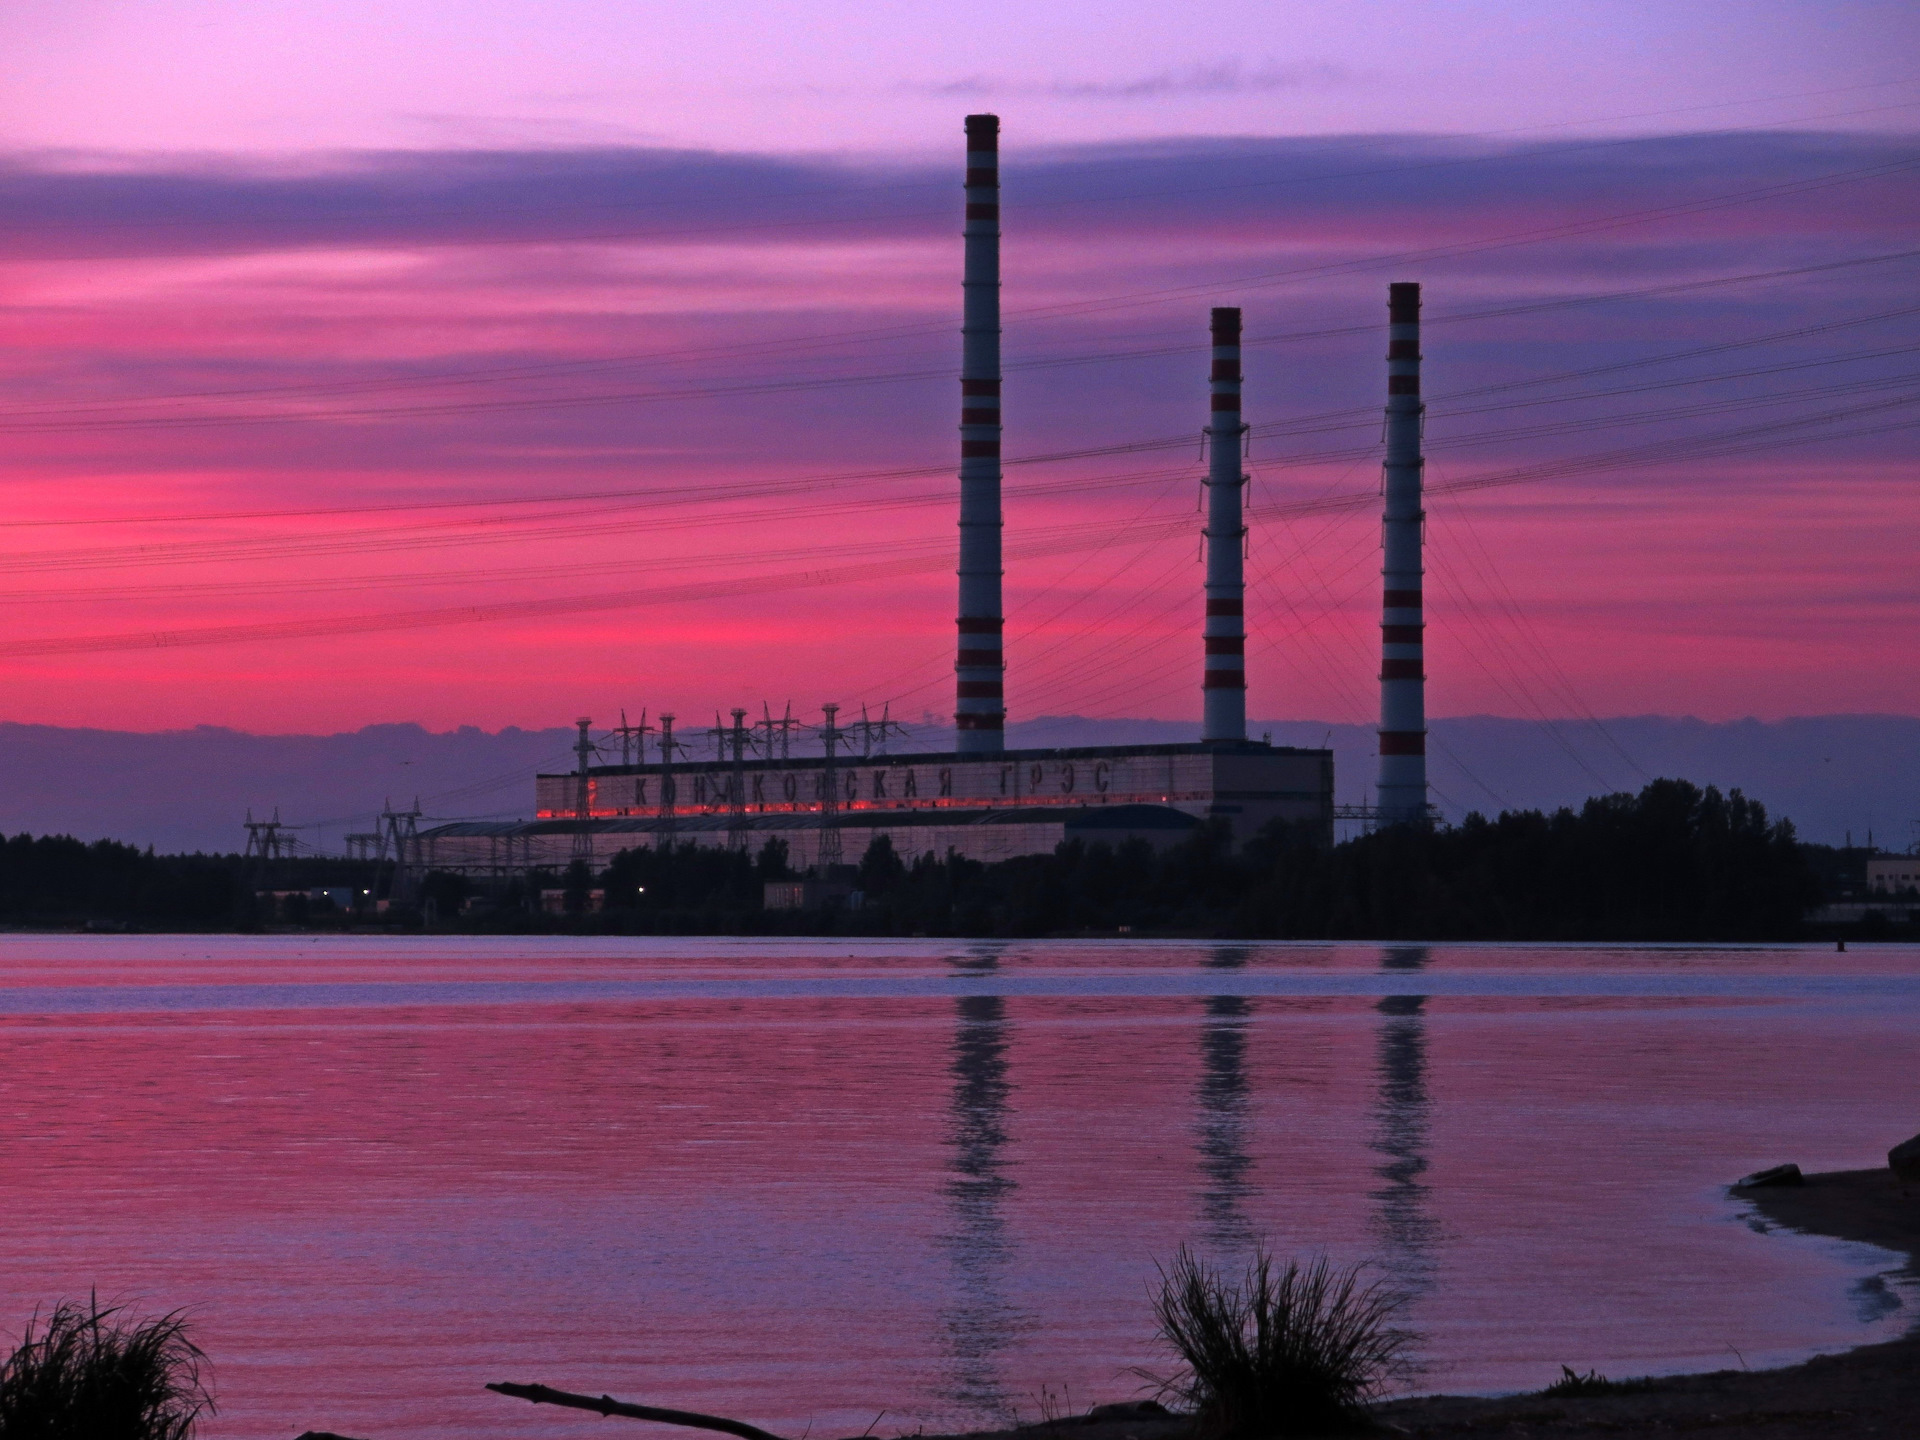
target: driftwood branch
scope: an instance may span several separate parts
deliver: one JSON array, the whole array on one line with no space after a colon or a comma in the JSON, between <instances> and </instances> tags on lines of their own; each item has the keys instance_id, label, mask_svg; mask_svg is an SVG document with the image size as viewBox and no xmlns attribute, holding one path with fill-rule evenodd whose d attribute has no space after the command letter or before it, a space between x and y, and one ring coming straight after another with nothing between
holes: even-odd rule
<instances>
[{"instance_id":1,"label":"driftwood branch","mask_svg":"<svg viewBox=\"0 0 1920 1440\"><path fill-rule=\"evenodd\" d=\"M666 1424L719 1432L735 1436L742 1440L782 1440L768 1432L741 1421L693 1412L621 1402L604 1395L595 1397L567 1392L536 1384L488 1383L485 1388L496 1393L538 1404L549 1404L591 1411L606 1417L615 1415Z\"/></svg>"}]
</instances>

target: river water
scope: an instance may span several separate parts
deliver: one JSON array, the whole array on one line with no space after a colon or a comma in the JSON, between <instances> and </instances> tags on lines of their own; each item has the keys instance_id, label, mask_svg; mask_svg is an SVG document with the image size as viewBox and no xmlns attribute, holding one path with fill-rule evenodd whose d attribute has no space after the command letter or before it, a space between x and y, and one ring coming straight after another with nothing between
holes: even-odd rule
<instances>
[{"instance_id":1,"label":"river water","mask_svg":"<svg viewBox=\"0 0 1920 1440\"><path fill-rule=\"evenodd\" d=\"M1235 1264L1255 1245L1368 1263L1405 1298L1427 1389L1533 1389L1570 1364L1620 1375L1778 1363L1895 1334L1917 1304L1887 1251L1765 1231L1723 1185L1761 1164L1860 1167L1920 1127L1920 949L1235 945L1173 943L12 936L0 940L0 1329L88 1288L148 1310L190 1307L222 1401L209 1436L605 1436L607 1422L488 1395L486 1380L535 1382L735 1415L797 1437L962 1428L1135 1394L1134 1366L1159 1367L1147 1301L1155 1264L1184 1242Z\"/></svg>"}]
</instances>

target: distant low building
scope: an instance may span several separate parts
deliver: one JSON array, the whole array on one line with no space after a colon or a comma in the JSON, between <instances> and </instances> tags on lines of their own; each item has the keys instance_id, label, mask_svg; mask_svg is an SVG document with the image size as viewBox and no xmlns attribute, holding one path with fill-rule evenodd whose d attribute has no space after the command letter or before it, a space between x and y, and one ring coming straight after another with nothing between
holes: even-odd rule
<instances>
[{"instance_id":1,"label":"distant low building","mask_svg":"<svg viewBox=\"0 0 1920 1440\"><path fill-rule=\"evenodd\" d=\"M1920 889L1920 856L1909 855L1869 859L1866 863L1866 879L1868 892L1875 895L1896 896Z\"/></svg>"},{"instance_id":2,"label":"distant low building","mask_svg":"<svg viewBox=\"0 0 1920 1440\"><path fill-rule=\"evenodd\" d=\"M865 895L849 880L836 878L828 879L795 878L765 882L763 903L766 910L820 910L830 908L861 909Z\"/></svg>"},{"instance_id":3,"label":"distant low building","mask_svg":"<svg viewBox=\"0 0 1920 1440\"><path fill-rule=\"evenodd\" d=\"M542 912L551 915L562 915L568 913L568 892L564 889L553 888L540 890L540 903ZM598 913L605 909L606 891L600 888L595 888L585 892L580 901L584 913Z\"/></svg>"}]
</instances>

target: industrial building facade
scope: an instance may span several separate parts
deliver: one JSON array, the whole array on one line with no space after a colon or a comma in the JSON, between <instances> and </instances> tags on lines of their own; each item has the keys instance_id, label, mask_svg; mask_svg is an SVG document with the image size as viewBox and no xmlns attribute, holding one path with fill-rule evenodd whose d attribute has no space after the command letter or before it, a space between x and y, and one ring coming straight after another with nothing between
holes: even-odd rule
<instances>
[{"instance_id":1,"label":"industrial building facade","mask_svg":"<svg viewBox=\"0 0 1920 1440\"><path fill-rule=\"evenodd\" d=\"M838 860L855 861L883 834L902 858L954 854L983 863L1050 851L1069 838L1114 845L1137 839L1161 849L1187 837L1202 821L1221 820L1238 843L1278 820L1331 841L1333 814L1332 752L1240 742L1008 751L985 757L940 754L806 759L606 766L536 777L538 819L531 822L459 822L421 831L419 864L480 876L561 867L586 854L602 863L620 850L674 844L757 849L775 837L787 844L789 863L800 869Z\"/></svg>"},{"instance_id":2,"label":"industrial building facade","mask_svg":"<svg viewBox=\"0 0 1920 1440\"><path fill-rule=\"evenodd\" d=\"M737 809L750 816L836 813L847 820L883 812L975 812L1012 807L1162 805L1199 817L1226 819L1241 840L1275 819L1331 825L1331 751L1275 748L1259 742L1237 742L1010 751L983 757L941 754L839 758L831 768L824 758L694 764L605 767L536 777L536 812L541 819L723 816Z\"/></svg>"}]
</instances>

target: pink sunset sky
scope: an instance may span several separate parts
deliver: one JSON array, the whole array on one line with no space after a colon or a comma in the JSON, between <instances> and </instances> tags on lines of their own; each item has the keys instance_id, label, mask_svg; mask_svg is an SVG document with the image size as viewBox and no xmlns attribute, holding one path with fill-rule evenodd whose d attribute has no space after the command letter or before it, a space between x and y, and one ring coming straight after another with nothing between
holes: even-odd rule
<instances>
[{"instance_id":1,"label":"pink sunset sky","mask_svg":"<svg viewBox=\"0 0 1920 1440\"><path fill-rule=\"evenodd\" d=\"M912 719L951 711L962 115L1003 115L1010 715L1198 716L1198 489L1208 306L1245 307L1252 484L1250 713L1364 723L1376 710L1379 422L1387 281L1426 286L1431 712L1523 715L1920 713L1913 654L1920 485L1920 13L1900 4L796 5L64 3L0 10L0 477L5 720L146 730L206 723L263 731L337 730L382 721L539 727L628 710L866 702Z\"/></svg>"}]
</instances>

